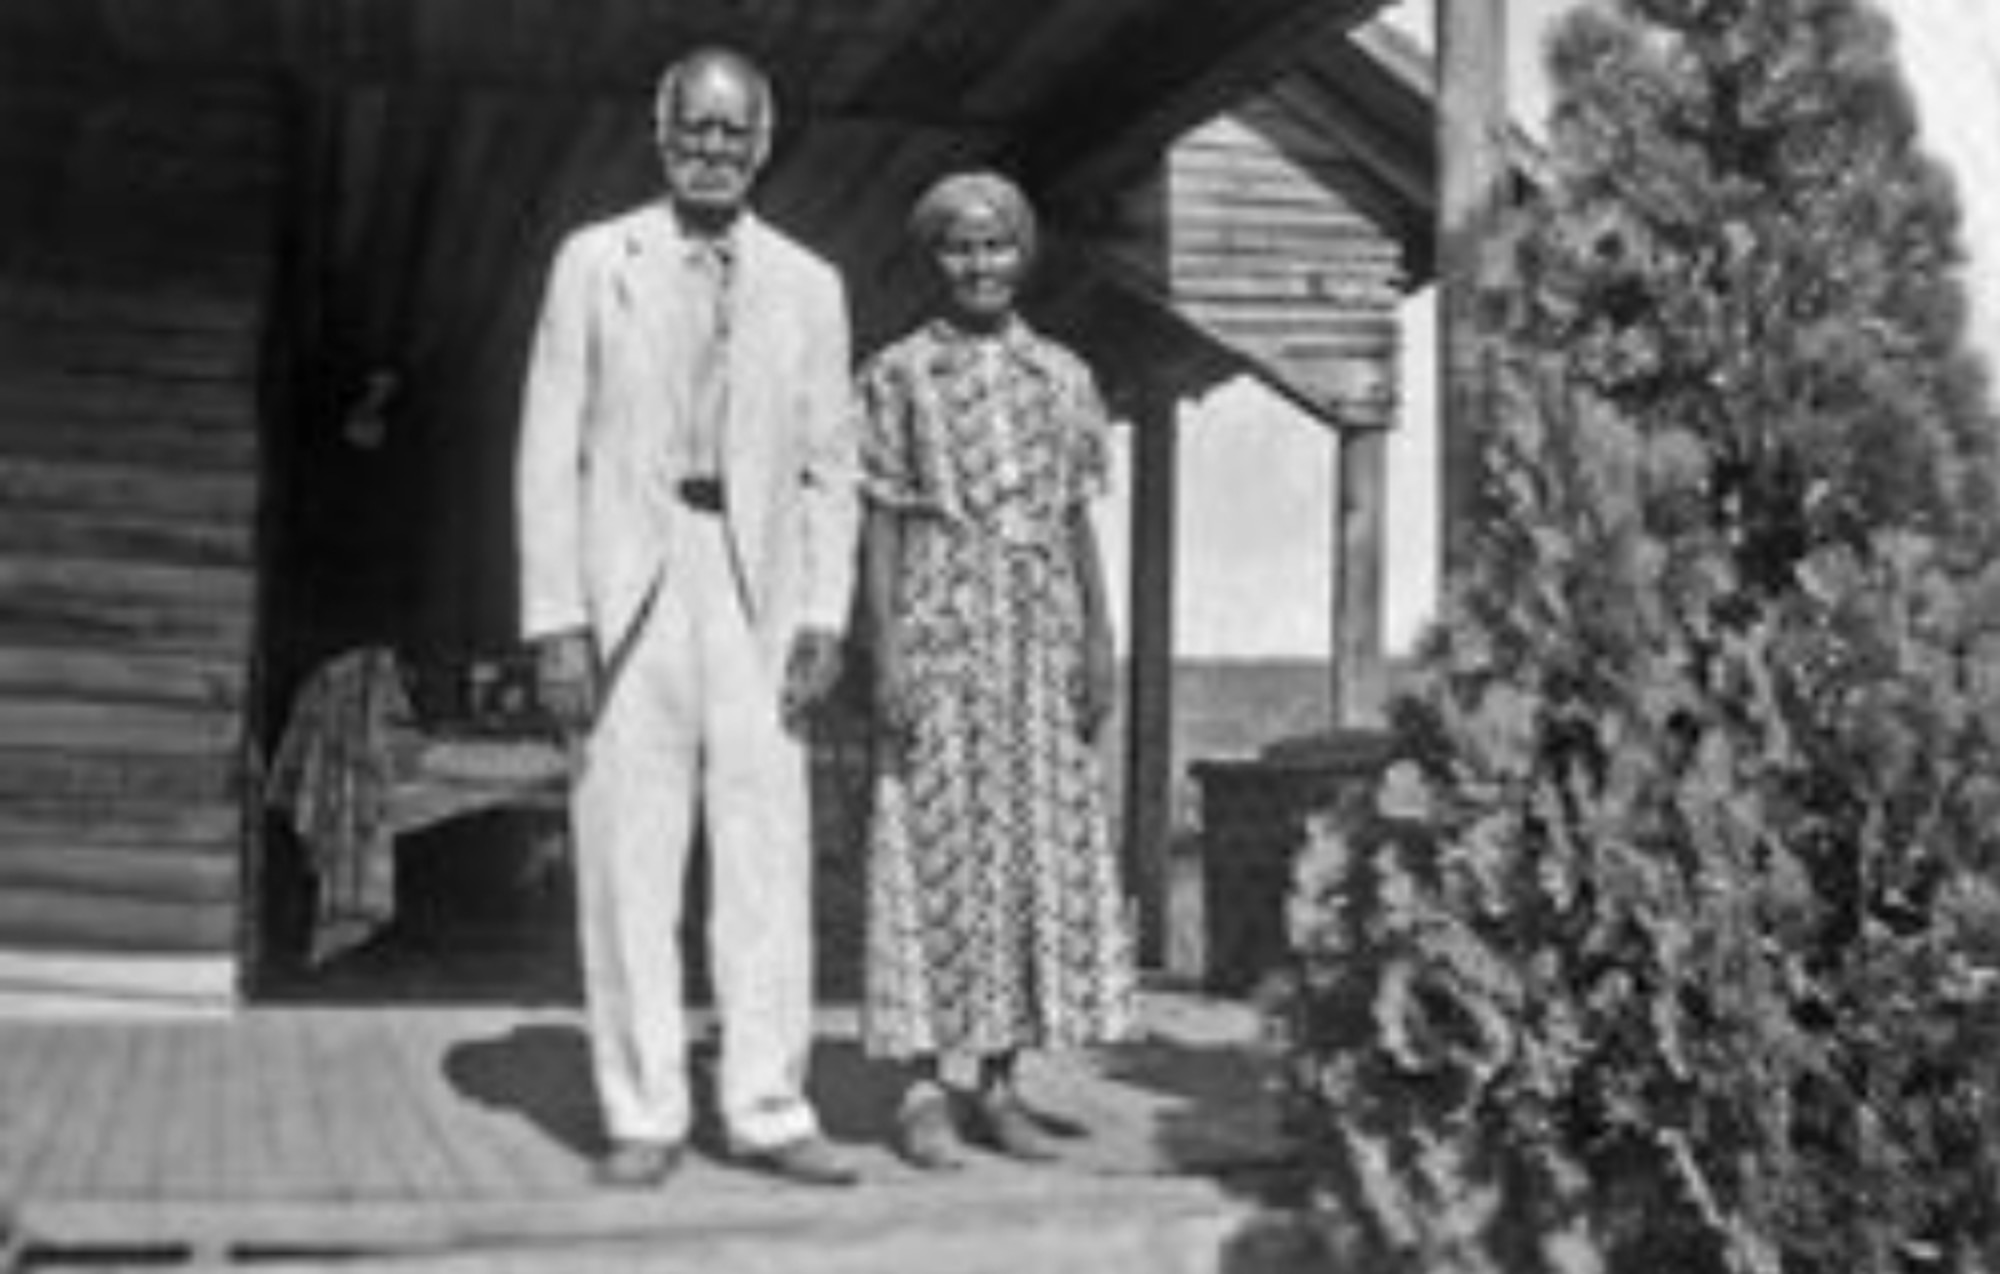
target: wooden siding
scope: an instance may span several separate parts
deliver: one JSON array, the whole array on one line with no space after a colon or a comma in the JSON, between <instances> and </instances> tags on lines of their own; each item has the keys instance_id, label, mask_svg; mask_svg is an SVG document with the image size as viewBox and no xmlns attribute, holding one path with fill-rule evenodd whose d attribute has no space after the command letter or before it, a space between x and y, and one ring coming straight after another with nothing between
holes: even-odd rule
<instances>
[{"instance_id":1,"label":"wooden siding","mask_svg":"<svg viewBox=\"0 0 2000 1274\"><path fill-rule=\"evenodd\" d=\"M1316 414L1343 428L1380 428L1393 424L1399 334L1397 309L1408 282L1394 223L1368 204L1359 182L1342 178L1350 162L1336 155L1298 153L1267 100L1256 99L1179 139L1151 181L1135 187L1119 200L1112 226L1093 243L1101 261L1222 348L1239 351L1262 376Z\"/></svg>"},{"instance_id":2,"label":"wooden siding","mask_svg":"<svg viewBox=\"0 0 2000 1274\"><path fill-rule=\"evenodd\" d=\"M38 969L70 968L63 953L173 959L186 995L211 1000L219 974L233 968L242 913L240 779L247 682L255 627L255 522L259 508L257 377L264 263L272 243L277 117L267 93L217 86L85 92L19 78L0 91L8 196L0 211L8 247L0 262L0 546L0 940L8 997L28 995ZM123 979L114 962L99 967L105 986Z\"/></svg>"}]
</instances>

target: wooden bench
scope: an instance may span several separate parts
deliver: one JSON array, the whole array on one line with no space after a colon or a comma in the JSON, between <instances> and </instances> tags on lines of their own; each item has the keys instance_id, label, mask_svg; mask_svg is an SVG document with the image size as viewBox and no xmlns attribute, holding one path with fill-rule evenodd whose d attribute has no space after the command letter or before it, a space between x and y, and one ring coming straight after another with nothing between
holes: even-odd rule
<instances>
[{"instance_id":1,"label":"wooden bench","mask_svg":"<svg viewBox=\"0 0 2000 1274\"><path fill-rule=\"evenodd\" d=\"M296 698L265 783L266 806L283 813L304 844L315 886L315 909L307 959L317 965L364 942L395 917L395 843L401 834L496 808L560 812L566 807L570 762L564 746L547 733L425 728L413 708L394 653L373 647L343 653L312 673ZM551 816L545 833L553 855L567 855L564 820Z\"/></svg>"}]
</instances>

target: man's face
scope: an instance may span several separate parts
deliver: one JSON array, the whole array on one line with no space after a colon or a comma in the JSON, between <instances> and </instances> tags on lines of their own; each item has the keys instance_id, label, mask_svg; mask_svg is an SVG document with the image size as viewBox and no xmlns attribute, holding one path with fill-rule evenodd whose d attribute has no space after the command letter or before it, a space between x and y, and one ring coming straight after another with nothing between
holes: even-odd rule
<instances>
[{"instance_id":1,"label":"man's face","mask_svg":"<svg viewBox=\"0 0 2000 1274\"><path fill-rule=\"evenodd\" d=\"M763 105L755 86L724 69L712 66L698 69L680 84L676 99L668 103L660 144L669 195L678 207L704 217L728 217L743 208L763 158Z\"/></svg>"}]
</instances>

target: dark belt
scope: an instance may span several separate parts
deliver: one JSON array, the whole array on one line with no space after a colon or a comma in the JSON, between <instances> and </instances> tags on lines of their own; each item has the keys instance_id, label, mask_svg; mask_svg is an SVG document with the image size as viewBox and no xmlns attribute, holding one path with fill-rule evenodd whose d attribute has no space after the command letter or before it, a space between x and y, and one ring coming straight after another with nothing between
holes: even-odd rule
<instances>
[{"instance_id":1,"label":"dark belt","mask_svg":"<svg viewBox=\"0 0 2000 1274\"><path fill-rule=\"evenodd\" d=\"M723 513L727 505L723 481L717 477L690 476L681 478L677 484L676 493L681 502L689 508L703 513L718 514Z\"/></svg>"}]
</instances>

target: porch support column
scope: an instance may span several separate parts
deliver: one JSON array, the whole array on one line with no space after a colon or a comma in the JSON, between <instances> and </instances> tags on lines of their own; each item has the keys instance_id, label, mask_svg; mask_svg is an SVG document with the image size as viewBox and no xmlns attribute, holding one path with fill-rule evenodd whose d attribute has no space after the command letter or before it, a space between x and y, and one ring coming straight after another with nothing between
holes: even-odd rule
<instances>
[{"instance_id":1,"label":"porch support column","mask_svg":"<svg viewBox=\"0 0 2000 1274\"><path fill-rule=\"evenodd\" d=\"M1505 199L1508 179L1505 0L1452 0L1437 5L1439 182L1438 235L1439 433L1442 585L1449 593L1464 571L1476 489L1479 432L1487 426L1496 393L1491 333L1479 305L1484 258Z\"/></svg>"},{"instance_id":2,"label":"porch support column","mask_svg":"<svg viewBox=\"0 0 2000 1274\"><path fill-rule=\"evenodd\" d=\"M1139 902L1139 960L1147 967L1159 967L1164 953L1166 867L1174 831L1173 678L1175 658L1174 626L1176 561L1178 399L1171 387L1154 378L1145 378L1134 403L1134 490L1132 503L1129 662L1123 863L1127 883Z\"/></svg>"},{"instance_id":3,"label":"porch support column","mask_svg":"<svg viewBox=\"0 0 2000 1274\"><path fill-rule=\"evenodd\" d=\"M1380 727L1387 693L1383 646L1383 613L1388 431L1374 428L1342 429L1338 444L1334 538L1335 562L1333 633L1334 653L1332 716L1337 729Z\"/></svg>"}]
</instances>

